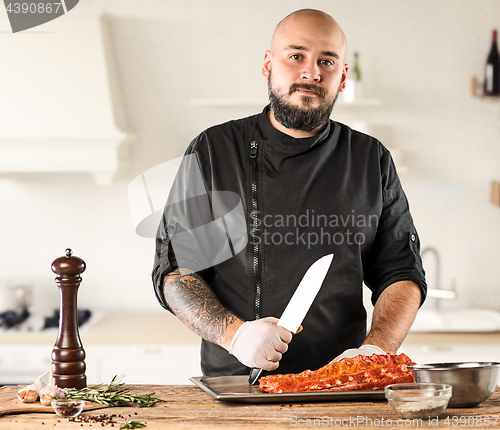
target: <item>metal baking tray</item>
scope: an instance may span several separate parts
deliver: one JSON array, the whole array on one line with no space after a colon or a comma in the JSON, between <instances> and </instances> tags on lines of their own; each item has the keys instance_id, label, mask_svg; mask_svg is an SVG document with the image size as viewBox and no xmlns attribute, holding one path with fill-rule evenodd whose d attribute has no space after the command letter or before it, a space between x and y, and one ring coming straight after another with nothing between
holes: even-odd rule
<instances>
[{"instance_id":1,"label":"metal baking tray","mask_svg":"<svg viewBox=\"0 0 500 430\"><path fill-rule=\"evenodd\" d=\"M258 386L250 386L248 382L248 375L240 375L236 376L202 377L191 377L189 380L219 401L246 403L284 403L321 401L325 402L334 401L368 401L385 399L385 394L383 390L361 391L327 392L329 391L313 392L285 393L267 393L259 389Z\"/></svg>"}]
</instances>

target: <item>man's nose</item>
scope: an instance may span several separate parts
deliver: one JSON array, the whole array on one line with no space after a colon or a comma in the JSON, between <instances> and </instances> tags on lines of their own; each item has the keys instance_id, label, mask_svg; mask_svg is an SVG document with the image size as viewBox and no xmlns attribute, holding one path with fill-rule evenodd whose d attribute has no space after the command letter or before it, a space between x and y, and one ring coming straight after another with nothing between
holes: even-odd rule
<instances>
[{"instance_id":1,"label":"man's nose","mask_svg":"<svg viewBox=\"0 0 500 430\"><path fill-rule=\"evenodd\" d=\"M317 63L312 61L305 64L304 63L304 67L301 73L301 78L303 81L318 82L321 80L321 76L319 68Z\"/></svg>"}]
</instances>

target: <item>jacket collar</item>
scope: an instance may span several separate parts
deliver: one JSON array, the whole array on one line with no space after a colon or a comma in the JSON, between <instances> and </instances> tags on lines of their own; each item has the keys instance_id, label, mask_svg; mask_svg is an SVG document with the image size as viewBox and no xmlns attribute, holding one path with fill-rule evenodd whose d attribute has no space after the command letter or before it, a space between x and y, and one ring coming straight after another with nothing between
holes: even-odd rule
<instances>
[{"instance_id":1,"label":"jacket collar","mask_svg":"<svg viewBox=\"0 0 500 430\"><path fill-rule=\"evenodd\" d=\"M270 109L270 105L267 105L260 114L258 120L263 135L266 140L274 140L278 139L281 143L295 145L306 146L311 147L318 144L323 141L329 136L332 126L332 122L330 119L322 132L315 136L303 138L294 138L274 128L267 118L267 113Z\"/></svg>"}]
</instances>

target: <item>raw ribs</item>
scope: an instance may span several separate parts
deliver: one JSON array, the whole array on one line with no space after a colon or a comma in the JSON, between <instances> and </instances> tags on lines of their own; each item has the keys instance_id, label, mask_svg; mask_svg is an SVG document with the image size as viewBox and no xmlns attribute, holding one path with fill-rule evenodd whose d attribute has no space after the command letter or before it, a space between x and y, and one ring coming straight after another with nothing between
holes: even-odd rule
<instances>
[{"instance_id":1,"label":"raw ribs","mask_svg":"<svg viewBox=\"0 0 500 430\"><path fill-rule=\"evenodd\" d=\"M380 355L374 354L370 356L359 355L353 358L345 358L328 364L315 371L306 370L298 374L279 374L262 377L259 382L260 389L266 392L276 393L323 391L346 391L379 390L392 383L403 383L415 381L413 373L407 366L415 364L406 354L392 355Z\"/></svg>"}]
</instances>

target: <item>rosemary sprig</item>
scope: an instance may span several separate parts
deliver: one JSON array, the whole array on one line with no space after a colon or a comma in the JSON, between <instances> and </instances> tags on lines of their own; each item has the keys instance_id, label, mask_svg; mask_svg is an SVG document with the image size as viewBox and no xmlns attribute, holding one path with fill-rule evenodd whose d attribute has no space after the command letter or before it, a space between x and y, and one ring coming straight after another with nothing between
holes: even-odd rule
<instances>
[{"instance_id":1,"label":"rosemary sprig","mask_svg":"<svg viewBox=\"0 0 500 430\"><path fill-rule=\"evenodd\" d=\"M147 426L143 423L139 421L132 421L130 417L124 422L124 423L120 425L120 430L125 429L131 429L145 427Z\"/></svg>"},{"instance_id":2,"label":"rosemary sprig","mask_svg":"<svg viewBox=\"0 0 500 430\"><path fill-rule=\"evenodd\" d=\"M101 384L87 387L82 389L70 388L63 389L66 398L71 399L85 400L101 404L105 404L109 406L116 406L128 403L138 403L140 407L150 407L159 401L163 401L159 396L155 396L154 393L148 394L134 394L130 393L128 388L124 387L124 385L121 381L124 375L119 376L115 375L110 383L106 386Z\"/></svg>"}]
</instances>

